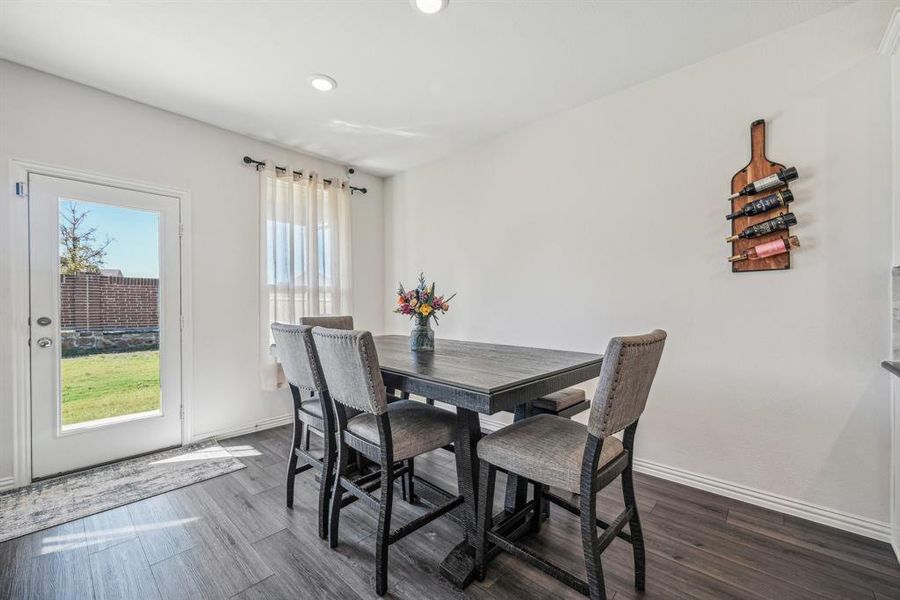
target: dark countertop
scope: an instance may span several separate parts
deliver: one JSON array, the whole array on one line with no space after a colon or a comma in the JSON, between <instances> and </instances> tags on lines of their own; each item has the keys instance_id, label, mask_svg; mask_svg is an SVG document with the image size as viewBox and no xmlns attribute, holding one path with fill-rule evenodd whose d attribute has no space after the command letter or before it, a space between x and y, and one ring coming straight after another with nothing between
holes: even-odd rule
<instances>
[{"instance_id":1,"label":"dark countertop","mask_svg":"<svg viewBox=\"0 0 900 600\"><path fill-rule=\"evenodd\" d=\"M900 376L900 361L882 361L881 366L888 371L897 376Z\"/></svg>"}]
</instances>

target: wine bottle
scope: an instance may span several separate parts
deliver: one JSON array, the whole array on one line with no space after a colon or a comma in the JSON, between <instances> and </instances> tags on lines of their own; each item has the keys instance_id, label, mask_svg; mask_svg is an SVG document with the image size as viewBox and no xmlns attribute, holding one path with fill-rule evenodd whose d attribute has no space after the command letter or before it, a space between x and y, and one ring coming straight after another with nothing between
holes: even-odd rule
<instances>
[{"instance_id":1,"label":"wine bottle","mask_svg":"<svg viewBox=\"0 0 900 600\"><path fill-rule=\"evenodd\" d=\"M751 216L767 212L773 209L786 206L794 200L792 192L786 189L752 201L746 204L742 209L725 216L729 220L744 216Z\"/></svg>"},{"instance_id":2,"label":"wine bottle","mask_svg":"<svg viewBox=\"0 0 900 600\"><path fill-rule=\"evenodd\" d=\"M748 227L738 234L730 236L726 238L726 242L732 242L738 239L751 239L779 231L788 229L789 227L797 224L797 219L793 213L787 213Z\"/></svg>"},{"instance_id":3,"label":"wine bottle","mask_svg":"<svg viewBox=\"0 0 900 600\"><path fill-rule=\"evenodd\" d=\"M795 167L791 167L777 173L747 184L744 188L728 197L729 201L741 196L753 195L769 189L783 185L798 178L798 174Z\"/></svg>"},{"instance_id":4,"label":"wine bottle","mask_svg":"<svg viewBox=\"0 0 900 600\"><path fill-rule=\"evenodd\" d=\"M799 247L799 240L797 236L790 236L790 237L759 244L740 254L732 256L728 259L730 263L745 260L755 260L778 255L791 251L793 247Z\"/></svg>"}]
</instances>

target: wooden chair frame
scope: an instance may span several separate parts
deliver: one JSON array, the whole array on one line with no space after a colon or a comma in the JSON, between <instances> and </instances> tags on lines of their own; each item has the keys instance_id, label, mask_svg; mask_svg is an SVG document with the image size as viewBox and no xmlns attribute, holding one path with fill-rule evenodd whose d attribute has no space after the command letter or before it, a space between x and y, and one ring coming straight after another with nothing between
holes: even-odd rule
<instances>
[{"instance_id":1,"label":"wooden chair frame","mask_svg":"<svg viewBox=\"0 0 900 600\"><path fill-rule=\"evenodd\" d=\"M526 507L532 511L531 526L533 531L539 531L541 524L540 514L543 502L549 501L580 517L582 541L588 581L584 581L567 571L543 559L529 549L517 544L493 527L492 508L497 467L484 460L480 460L480 477L476 550L476 576L483 580L487 559L499 550L508 552L594 600L606 600L606 595L601 559L602 552L617 537L631 544L633 548L636 589L643 590L645 586L645 552L639 515L633 485L633 451L637 420L624 430L623 441L624 451L612 460L598 472L598 466L604 440L589 433L582 460L579 505L575 505L547 491L545 485L531 480L535 498ZM625 510L609 524L596 517L596 493L621 475ZM597 526L605 530L598 536ZM622 531L627 524L629 533Z\"/></svg>"},{"instance_id":2,"label":"wooden chair frame","mask_svg":"<svg viewBox=\"0 0 900 600\"><path fill-rule=\"evenodd\" d=\"M337 460L337 449L335 445L334 434L325 436L324 431L335 432L335 418L333 405L327 390L319 400L322 406L322 418L303 409L302 404L303 400L317 399L313 392L305 398L300 390L294 385L290 385L294 407L292 447L287 466L286 485L286 506L293 508L295 476L310 469L315 469L321 478L318 502L318 534L321 539L328 539L330 501L334 478L334 471ZM404 472L401 497L410 502L414 502L413 489L413 460L409 459L409 470ZM321 459L309 452L309 436L312 431L323 439L323 454ZM353 452L357 477L366 476L360 455ZM348 505L357 499L343 499L342 507ZM344 465L345 473L349 465ZM301 459L303 464L297 465Z\"/></svg>"},{"instance_id":3,"label":"wooden chair frame","mask_svg":"<svg viewBox=\"0 0 900 600\"><path fill-rule=\"evenodd\" d=\"M299 388L291 384L290 388L293 401L294 411L292 445L287 467L286 484L286 506L293 508L295 480L295 476L312 468L318 471L322 479L319 492L318 534L321 539L327 539L328 515L330 488L329 484L334 465L333 436L323 433L332 431L329 405L330 401L320 398L319 400L322 407L323 418L302 409L303 396ZM309 452L309 435L312 430L323 439L323 456L321 460ZM310 394L305 400L315 399L315 394ZM299 459L304 463L298 466Z\"/></svg>"},{"instance_id":4,"label":"wooden chair frame","mask_svg":"<svg viewBox=\"0 0 900 600\"><path fill-rule=\"evenodd\" d=\"M376 416L379 434L379 443L375 444L354 434L347 430L347 417L345 407L332 399L331 403L337 426L337 462L334 480L334 488L331 494L330 521L328 527L329 546L333 548L338 544L340 509L350 502L344 500L344 492L348 491L353 500L361 500L364 504L378 513L378 525L376 537L376 592L380 597L386 593L388 573L388 552L389 546L464 503L463 495L453 496L436 487L432 488L448 498L446 502L391 531L394 480L408 474L408 495L413 498L413 456L398 463L394 461L390 420L387 412ZM341 474L345 471L351 449L379 465L379 470L360 479L353 480ZM371 492L380 487L380 497L375 497ZM388 397L389 402L400 399Z\"/></svg>"}]
</instances>

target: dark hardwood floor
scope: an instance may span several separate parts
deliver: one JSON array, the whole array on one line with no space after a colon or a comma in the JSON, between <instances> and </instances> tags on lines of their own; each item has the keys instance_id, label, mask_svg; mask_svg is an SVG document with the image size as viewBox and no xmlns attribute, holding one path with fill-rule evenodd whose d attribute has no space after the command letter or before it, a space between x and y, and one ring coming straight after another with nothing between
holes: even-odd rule
<instances>
[{"instance_id":1,"label":"dark hardwood floor","mask_svg":"<svg viewBox=\"0 0 900 600\"><path fill-rule=\"evenodd\" d=\"M247 469L0 544L0 598L75 598L163 600L210 598L266 599L373 598L374 516L357 503L342 511L341 546L333 551L316 536L315 503L317 485L310 471L297 477L295 509L284 507L283 471L291 430L285 426L221 442L248 465ZM643 595L633 590L631 547L617 540L603 555L609 598L619 599L900 599L900 568L888 545L654 478L637 475L636 487L648 551L647 590ZM548 577L505 554L493 562L485 579L458 593L437 575L439 562L462 537L458 525L447 519L440 519L391 547L389 598L439 600L466 597L496 600L535 598L584 598ZM584 575L577 521L555 506L549 523L530 545L561 565ZM443 450L417 459L416 473L455 490L454 457ZM600 493L600 514L608 519L620 511L621 489L615 484ZM394 526L421 509L397 502ZM495 505L500 507L503 480L501 475Z\"/></svg>"}]
</instances>

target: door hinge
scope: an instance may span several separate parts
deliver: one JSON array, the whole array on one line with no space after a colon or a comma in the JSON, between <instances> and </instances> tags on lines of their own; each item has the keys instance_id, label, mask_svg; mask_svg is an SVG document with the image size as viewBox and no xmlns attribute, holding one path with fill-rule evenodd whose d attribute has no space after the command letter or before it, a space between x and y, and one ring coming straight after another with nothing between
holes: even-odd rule
<instances>
[{"instance_id":1,"label":"door hinge","mask_svg":"<svg viewBox=\"0 0 900 600\"><path fill-rule=\"evenodd\" d=\"M184 316L182 313L180 316L180 329L183 330L184 328L185 321Z\"/></svg>"},{"instance_id":2,"label":"door hinge","mask_svg":"<svg viewBox=\"0 0 900 600\"><path fill-rule=\"evenodd\" d=\"M25 182L15 182L15 192L16 196L21 197L27 197L27 187Z\"/></svg>"},{"instance_id":3,"label":"door hinge","mask_svg":"<svg viewBox=\"0 0 900 600\"><path fill-rule=\"evenodd\" d=\"M184 419L184 404L180 405L180 420L183 421Z\"/></svg>"},{"instance_id":4,"label":"door hinge","mask_svg":"<svg viewBox=\"0 0 900 600\"><path fill-rule=\"evenodd\" d=\"M184 233L184 225L183 223L179 223L179 228L178 233L179 237L183 237Z\"/></svg>"}]
</instances>

